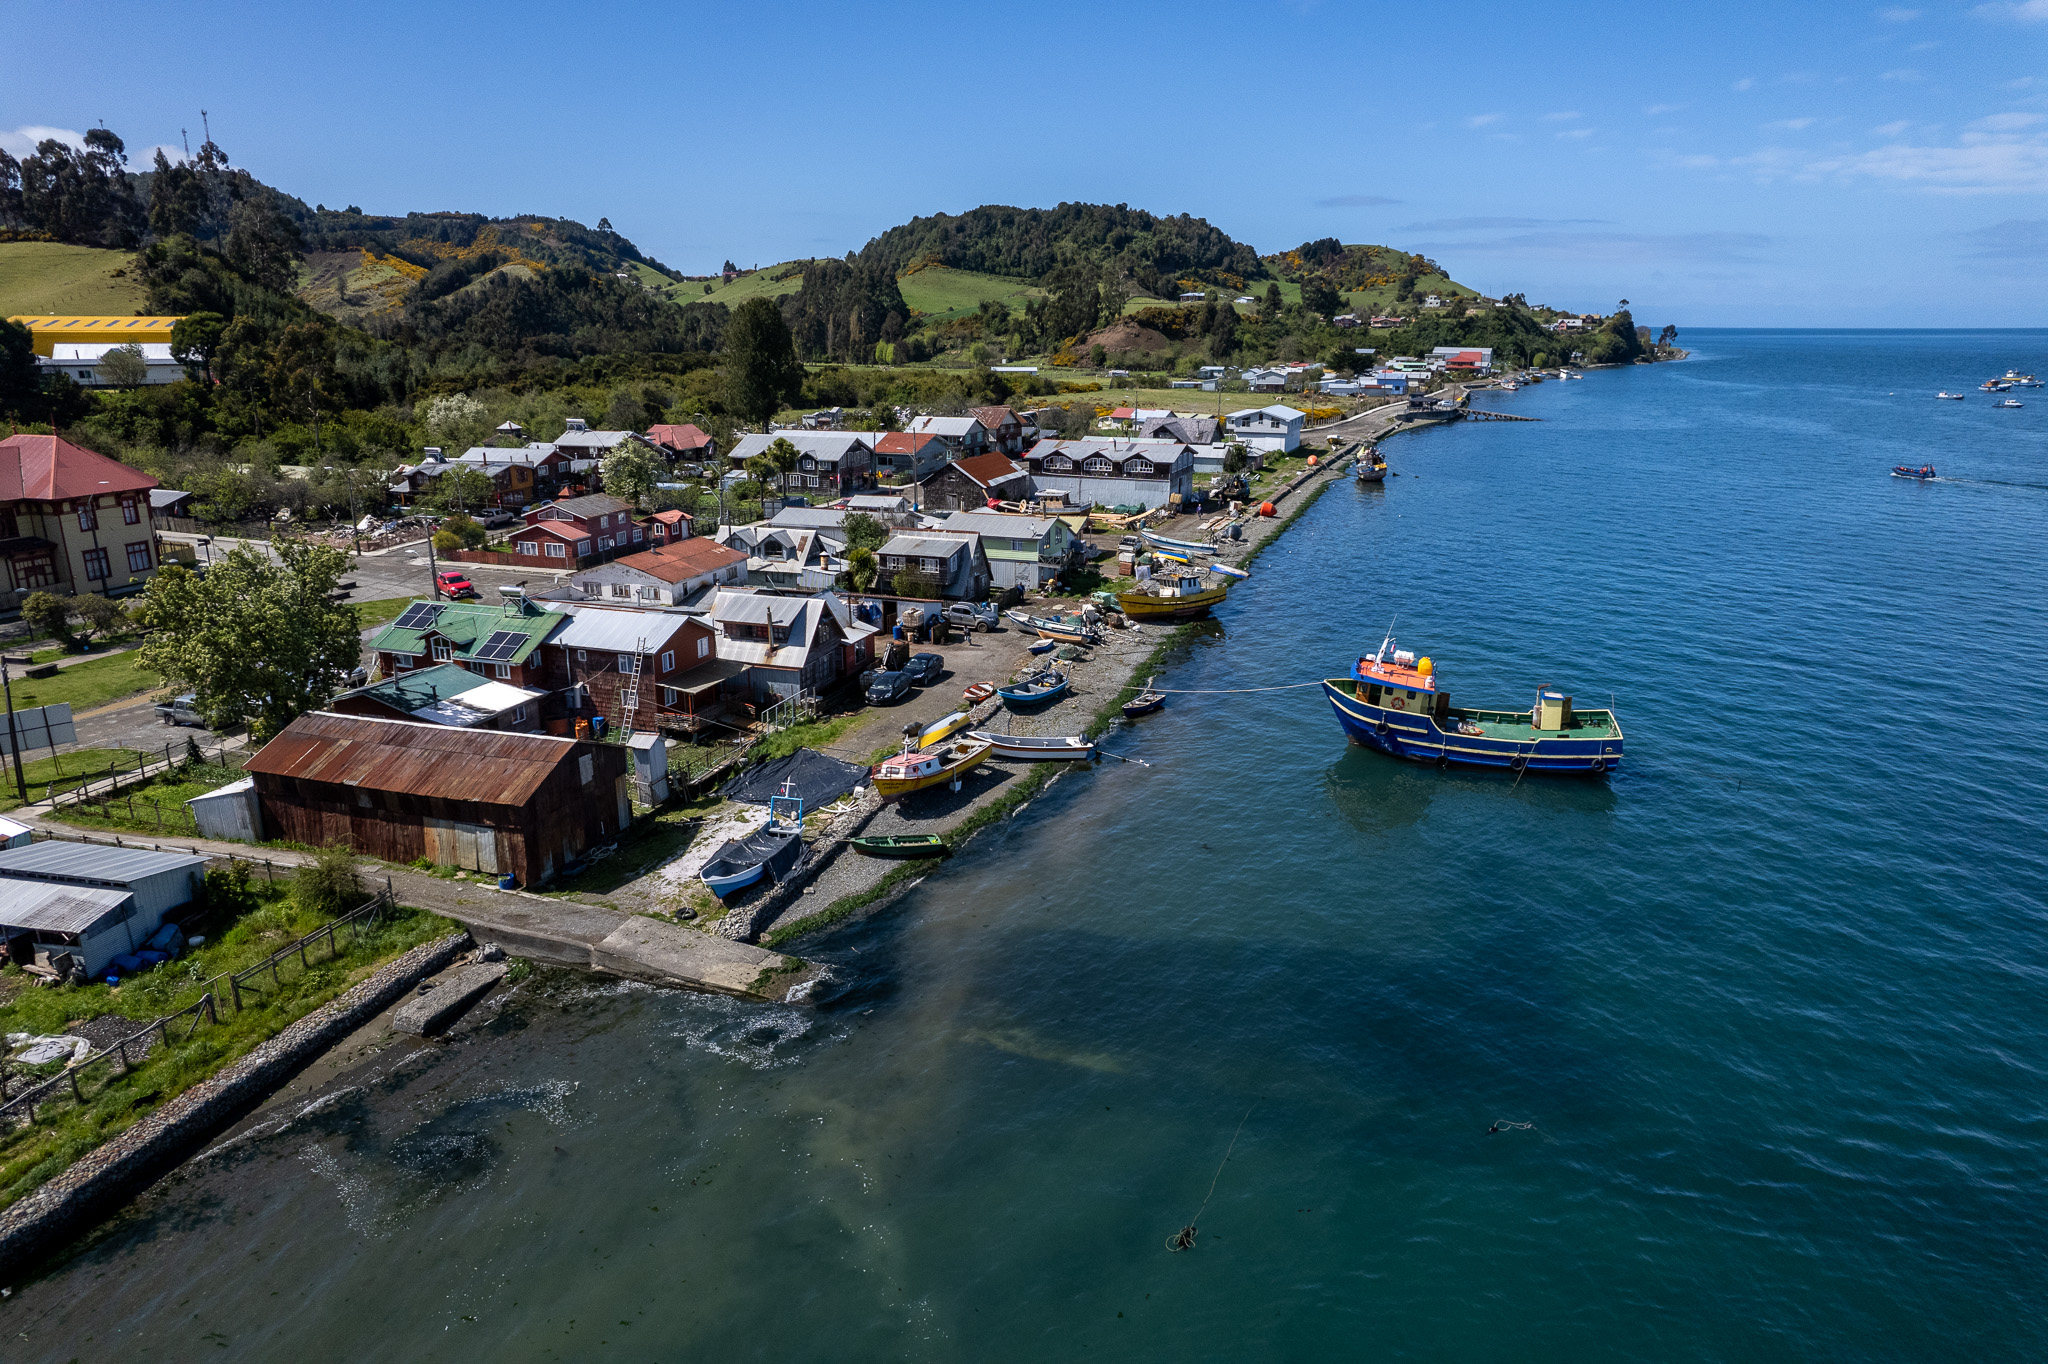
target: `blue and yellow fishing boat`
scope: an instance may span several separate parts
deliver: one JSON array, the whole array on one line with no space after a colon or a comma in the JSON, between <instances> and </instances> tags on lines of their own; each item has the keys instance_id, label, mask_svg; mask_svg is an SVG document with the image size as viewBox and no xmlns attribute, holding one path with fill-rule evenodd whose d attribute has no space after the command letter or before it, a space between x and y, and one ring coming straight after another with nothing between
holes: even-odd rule
<instances>
[{"instance_id":1,"label":"blue and yellow fishing boat","mask_svg":"<svg viewBox=\"0 0 2048 1364\"><path fill-rule=\"evenodd\" d=\"M1377 654L1361 658L1349 678L1324 679L1323 686L1345 732L1354 742L1402 758L1447 767L1453 764L1542 773L1597 774L1615 771L1623 755L1624 739L1611 710L1576 710L1570 696L1549 687L1541 688L1531 711L1521 712L1453 708L1430 659L1404 651L1388 653L1393 641L1390 634Z\"/></svg>"}]
</instances>

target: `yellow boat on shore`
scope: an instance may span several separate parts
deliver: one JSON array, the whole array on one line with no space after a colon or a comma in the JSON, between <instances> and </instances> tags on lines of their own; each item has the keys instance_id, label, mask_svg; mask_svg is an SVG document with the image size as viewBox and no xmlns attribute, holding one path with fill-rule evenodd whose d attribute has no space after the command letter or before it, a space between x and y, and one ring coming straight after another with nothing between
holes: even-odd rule
<instances>
[{"instance_id":1,"label":"yellow boat on shore","mask_svg":"<svg viewBox=\"0 0 2048 1364\"><path fill-rule=\"evenodd\" d=\"M981 763L990 753L993 745L987 740L955 739L936 747L897 754L870 769L870 778L879 796L886 802L925 788L948 782Z\"/></svg>"},{"instance_id":2,"label":"yellow boat on shore","mask_svg":"<svg viewBox=\"0 0 2048 1364\"><path fill-rule=\"evenodd\" d=\"M1198 619L1207 616L1213 607L1222 603L1229 590L1228 580L1205 586L1203 574L1182 572L1156 576L1132 589L1117 594L1118 607L1133 621L1178 621Z\"/></svg>"}]
</instances>

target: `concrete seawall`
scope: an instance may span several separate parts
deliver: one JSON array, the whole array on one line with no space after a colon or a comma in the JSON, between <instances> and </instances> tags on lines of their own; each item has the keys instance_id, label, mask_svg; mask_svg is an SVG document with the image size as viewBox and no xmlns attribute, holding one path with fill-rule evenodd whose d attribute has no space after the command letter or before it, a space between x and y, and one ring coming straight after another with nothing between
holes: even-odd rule
<instances>
[{"instance_id":1,"label":"concrete seawall","mask_svg":"<svg viewBox=\"0 0 2048 1364\"><path fill-rule=\"evenodd\" d=\"M97 1222L260 1103L298 1071L428 977L449 965L471 944L467 933L456 933L410 950L355 986L108 1141L55 1178L0 1213L0 1278L19 1273Z\"/></svg>"}]
</instances>

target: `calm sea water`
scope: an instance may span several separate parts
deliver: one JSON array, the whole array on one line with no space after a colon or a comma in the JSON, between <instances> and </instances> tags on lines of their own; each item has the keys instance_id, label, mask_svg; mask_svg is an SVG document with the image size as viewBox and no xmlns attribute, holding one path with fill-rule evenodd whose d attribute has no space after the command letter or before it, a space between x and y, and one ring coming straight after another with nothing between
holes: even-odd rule
<instances>
[{"instance_id":1,"label":"calm sea water","mask_svg":"<svg viewBox=\"0 0 2048 1364\"><path fill-rule=\"evenodd\" d=\"M1437 660L1455 700L1521 706L1541 683L1620 710L1628 768L1606 784L1435 774L1350 748L1314 689L1182 697L1110 746L1147 762L1073 775L886 915L825 947L864 983L836 1008L812 1013L577 980L536 995L487 1038L423 1056L359 1101L171 1186L100 1247L3 1306L10 1359L1330 1359L2027 1360L2048 1353L2048 1100L2042 1022L2048 956L2043 548L2048 531L2048 396L1995 412L1973 384L2012 365L2048 374L2048 333L1709 333L1687 336L1696 358L1486 399L1543 424L1470 424L1391 440L1385 489L1333 488L1260 563L1172 680L1199 690L1274 687L1337 673L1388 629ZM1204 1203L1197 1251L1169 1255L1162 1242ZM1885 471L1931 458L1945 479L1918 487Z\"/></svg>"}]
</instances>

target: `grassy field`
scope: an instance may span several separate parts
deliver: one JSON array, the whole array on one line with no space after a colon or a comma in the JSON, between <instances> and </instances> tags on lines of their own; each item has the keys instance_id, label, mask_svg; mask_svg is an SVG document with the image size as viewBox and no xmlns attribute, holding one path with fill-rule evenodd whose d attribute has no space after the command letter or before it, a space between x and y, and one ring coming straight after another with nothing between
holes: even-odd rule
<instances>
[{"instance_id":1,"label":"grassy field","mask_svg":"<svg viewBox=\"0 0 2048 1364\"><path fill-rule=\"evenodd\" d=\"M28 789L31 802L43 800L51 793L72 790L84 782L108 775L117 764L123 771L136 769L142 756L129 749L76 749L70 752L31 758L23 764L22 777ZM11 759L0 759L0 811L20 807Z\"/></svg>"},{"instance_id":2,"label":"grassy field","mask_svg":"<svg viewBox=\"0 0 2048 1364\"><path fill-rule=\"evenodd\" d=\"M131 315L145 308L145 291L132 272L115 279L114 271L128 269L134 260L131 252L47 242L0 242L0 316L67 313L87 315Z\"/></svg>"},{"instance_id":3,"label":"grassy field","mask_svg":"<svg viewBox=\"0 0 2048 1364\"><path fill-rule=\"evenodd\" d=\"M415 598L409 597L395 597L351 603L356 607L362 629L376 628L391 623Z\"/></svg>"},{"instance_id":4,"label":"grassy field","mask_svg":"<svg viewBox=\"0 0 2048 1364\"><path fill-rule=\"evenodd\" d=\"M906 303L914 310L934 319L973 313L985 299L1001 300L1014 311L1021 310L1026 300L1046 293L1045 289L1017 280L932 265L902 277L898 284Z\"/></svg>"},{"instance_id":5,"label":"grassy field","mask_svg":"<svg viewBox=\"0 0 2048 1364\"><path fill-rule=\"evenodd\" d=\"M799 292L802 261L767 266L751 274L737 276L730 284L716 280L678 283L668 287L668 296L677 303L705 301L725 303L729 308L754 297L773 297ZM771 279L790 266L798 267L787 279ZM708 294L703 291L705 282L711 283L712 291Z\"/></svg>"},{"instance_id":6,"label":"grassy field","mask_svg":"<svg viewBox=\"0 0 2048 1364\"><path fill-rule=\"evenodd\" d=\"M67 824L83 828L164 835L197 835L196 823L184 802L242 777L239 767L209 762L188 763L175 773L160 775L139 786L127 789L104 805L62 807L54 817ZM83 754L63 755L66 767L75 769ZM135 766L132 755L121 762L124 769ZM43 797L31 778L31 797ZM172 757L179 757L179 741L172 742ZM164 757L161 750L151 757Z\"/></svg>"},{"instance_id":7,"label":"grassy field","mask_svg":"<svg viewBox=\"0 0 2048 1364\"><path fill-rule=\"evenodd\" d=\"M69 702L75 714L123 698L138 695L166 685L158 674L138 667L135 653L129 652L64 668L51 678L15 680L12 685L13 702L18 709Z\"/></svg>"}]
</instances>

